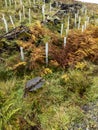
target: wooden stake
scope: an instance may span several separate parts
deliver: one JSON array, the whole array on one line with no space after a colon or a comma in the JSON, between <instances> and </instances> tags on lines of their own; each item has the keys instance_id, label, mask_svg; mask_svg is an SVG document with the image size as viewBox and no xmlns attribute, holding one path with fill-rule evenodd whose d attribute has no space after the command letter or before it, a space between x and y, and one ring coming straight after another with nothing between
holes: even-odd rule
<instances>
[{"instance_id":1,"label":"wooden stake","mask_svg":"<svg viewBox=\"0 0 98 130\"><path fill-rule=\"evenodd\" d=\"M29 24L31 24L31 9L29 7Z\"/></svg>"},{"instance_id":2,"label":"wooden stake","mask_svg":"<svg viewBox=\"0 0 98 130\"><path fill-rule=\"evenodd\" d=\"M7 8L8 5L7 0L5 0L5 5Z\"/></svg>"},{"instance_id":3,"label":"wooden stake","mask_svg":"<svg viewBox=\"0 0 98 130\"><path fill-rule=\"evenodd\" d=\"M4 15L3 13L2 16L4 18L2 18L4 22L6 33L8 33L8 25Z\"/></svg>"},{"instance_id":4,"label":"wooden stake","mask_svg":"<svg viewBox=\"0 0 98 130\"><path fill-rule=\"evenodd\" d=\"M48 44L47 42L45 47L46 59L46 65L48 65Z\"/></svg>"},{"instance_id":5,"label":"wooden stake","mask_svg":"<svg viewBox=\"0 0 98 130\"><path fill-rule=\"evenodd\" d=\"M13 26L13 28L15 28L15 24L14 23L11 15L9 16L10 18L10 20Z\"/></svg>"},{"instance_id":6,"label":"wooden stake","mask_svg":"<svg viewBox=\"0 0 98 130\"><path fill-rule=\"evenodd\" d=\"M64 49L66 46L66 37L64 37Z\"/></svg>"},{"instance_id":7,"label":"wooden stake","mask_svg":"<svg viewBox=\"0 0 98 130\"><path fill-rule=\"evenodd\" d=\"M23 62L24 60L24 56L23 47L20 47L21 59Z\"/></svg>"}]
</instances>

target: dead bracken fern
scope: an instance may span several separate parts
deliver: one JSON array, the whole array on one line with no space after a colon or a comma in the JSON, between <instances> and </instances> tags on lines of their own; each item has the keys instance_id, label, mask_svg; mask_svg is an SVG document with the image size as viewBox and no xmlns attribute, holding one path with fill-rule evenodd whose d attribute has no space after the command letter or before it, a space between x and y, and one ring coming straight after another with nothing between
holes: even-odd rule
<instances>
[{"instance_id":1,"label":"dead bracken fern","mask_svg":"<svg viewBox=\"0 0 98 130\"><path fill-rule=\"evenodd\" d=\"M48 42L49 44L49 63L51 60L57 62L57 64L64 68L68 67L72 67L72 68L78 63L76 62L80 62L84 60L88 60L94 63L98 63L98 27L93 27L91 26L84 32L83 33L77 30L77 31L72 30L68 37L67 38L67 43L65 49L63 46L63 38L61 38L58 34L54 33L53 33L48 29L47 29L41 25L40 24L38 21L31 29L32 36L27 40L29 41L18 41L18 45L23 47L24 48L25 56L25 62L27 62L27 65L29 69L40 67L40 65L45 65L45 43Z\"/></svg>"},{"instance_id":2,"label":"dead bracken fern","mask_svg":"<svg viewBox=\"0 0 98 130\"><path fill-rule=\"evenodd\" d=\"M94 28L91 28L90 32L88 29L86 32L82 33L77 31L75 33L74 31L70 33L67 39L67 44L65 48L60 48L57 46L52 45L51 50L51 55L55 61L56 60L62 67L73 66L76 64L76 63L85 59L86 60L93 61L91 62L97 63L98 59L98 40L96 40L97 36L98 35L94 32L98 32L94 30L98 30L98 27Z\"/></svg>"}]
</instances>

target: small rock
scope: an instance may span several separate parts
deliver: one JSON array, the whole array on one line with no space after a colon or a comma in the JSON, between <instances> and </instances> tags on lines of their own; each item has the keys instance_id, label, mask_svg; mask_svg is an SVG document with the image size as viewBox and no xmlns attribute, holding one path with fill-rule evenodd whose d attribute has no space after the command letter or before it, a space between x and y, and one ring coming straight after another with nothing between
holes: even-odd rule
<instances>
[{"instance_id":1,"label":"small rock","mask_svg":"<svg viewBox=\"0 0 98 130\"><path fill-rule=\"evenodd\" d=\"M40 88L41 88L44 83L44 79L43 81L39 82L35 87L30 89L29 91L31 92Z\"/></svg>"},{"instance_id":2,"label":"small rock","mask_svg":"<svg viewBox=\"0 0 98 130\"><path fill-rule=\"evenodd\" d=\"M25 86L25 94L24 94L25 96L27 92L31 92L36 90L42 87L42 85L46 82L41 78L43 77L38 77L34 78L28 81L27 82Z\"/></svg>"},{"instance_id":3,"label":"small rock","mask_svg":"<svg viewBox=\"0 0 98 130\"><path fill-rule=\"evenodd\" d=\"M40 82L42 79L41 77L37 77L28 81L27 82L25 87L26 89L30 89Z\"/></svg>"}]
</instances>

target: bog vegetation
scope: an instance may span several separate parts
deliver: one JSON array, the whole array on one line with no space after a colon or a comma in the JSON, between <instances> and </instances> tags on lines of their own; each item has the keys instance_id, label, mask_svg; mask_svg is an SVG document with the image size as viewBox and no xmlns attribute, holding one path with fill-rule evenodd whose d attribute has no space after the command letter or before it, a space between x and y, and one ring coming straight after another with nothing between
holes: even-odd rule
<instances>
[{"instance_id":1,"label":"bog vegetation","mask_svg":"<svg viewBox=\"0 0 98 130\"><path fill-rule=\"evenodd\" d=\"M90 9L94 6L92 5L86 5L79 3L73 6L72 0L68 4L68 1L56 2L49 0L44 1L38 0L37 1L31 0L26 1L24 0L15 0L17 1L9 0L10 1L5 0L0 2L0 69L0 130L73 130L75 125L81 124L88 118L82 108L85 104L96 101L98 98L98 35L98 9L96 4L94 10ZM35 91L31 92L27 92L26 96L24 96L25 90L25 85L27 81L36 77L39 76L45 79L45 84L39 89ZM94 130L98 128L97 124L92 120L85 128L93 129ZM78 128L82 130L82 125ZM77 126L75 128L77 130L78 130ZM64 9L62 12L62 8Z\"/></svg>"}]
</instances>

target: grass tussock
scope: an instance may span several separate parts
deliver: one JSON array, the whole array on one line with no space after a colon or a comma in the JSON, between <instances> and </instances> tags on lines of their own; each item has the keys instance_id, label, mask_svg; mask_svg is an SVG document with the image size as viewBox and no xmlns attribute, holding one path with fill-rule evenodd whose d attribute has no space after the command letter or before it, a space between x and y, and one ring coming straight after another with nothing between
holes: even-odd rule
<instances>
[{"instance_id":1,"label":"grass tussock","mask_svg":"<svg viewBox=\"0 0 98 130\"><path fill-rule=\"evenodd\" d=\"M81 70L70 70L66 73L61 71L62 72L53 73L51 70L51 73L47 73L43 76L46 80L46 82L42 89L32 93L29 93L27 97L23 99L24 89L25 83L28 78L28 76L25 77L25 80L20 80L16 78L5 81L0 82L0 111L1 119L0 127L1 129L5 129L7 127L12 129L16 128L21 130L27 128L27 129L36 128L42 130L46 128L47 130L54 129L58 129L62 128L67 130L70 126L70 124L77 123L81 122L84 118L85 116L82 109L81 110L81 106L86 103L94 100L98 97L97 92L97 78L91 79L91 76L88 75L86 70L84 74Z\"/></svg>"}]
</instances>

